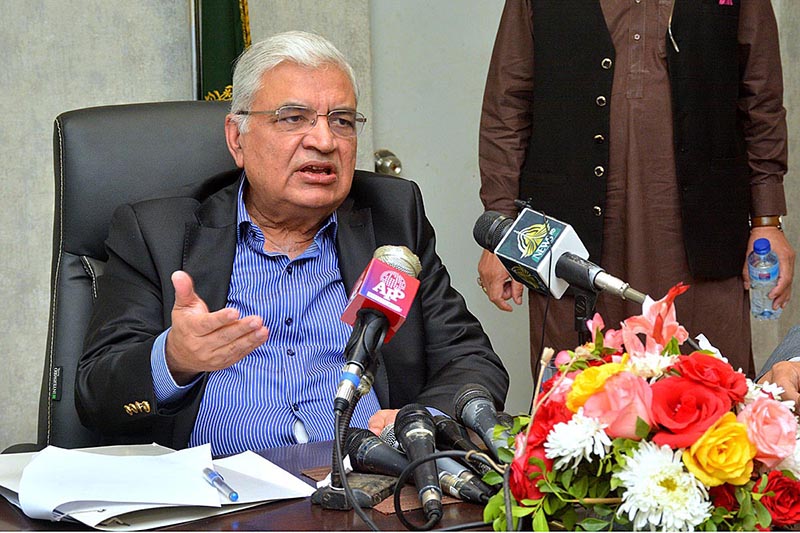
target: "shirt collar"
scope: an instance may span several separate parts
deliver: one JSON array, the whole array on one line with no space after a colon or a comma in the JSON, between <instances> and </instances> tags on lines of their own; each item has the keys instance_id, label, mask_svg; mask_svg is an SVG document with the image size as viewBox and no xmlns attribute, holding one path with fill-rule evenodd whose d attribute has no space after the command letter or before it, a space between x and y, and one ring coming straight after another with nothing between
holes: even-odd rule
<instances>
[{"instance_id":1,"label":"shirt collar","mask_svg":"<svg viewBox=\"0 0 800 533\"><path fill-rule=\"evenodd\" d=\"M250 227L254 228L257 232L261 233L260 229L252 220L245 206L244 200L244 196L246 189L249 185L243 171L237 195L237 242L241 242ZM328 218L315 236L315 241L319 240L321 236L328 235L335 240L338 230L338 217L335 210Z\"/></svg>"}]
</instances>

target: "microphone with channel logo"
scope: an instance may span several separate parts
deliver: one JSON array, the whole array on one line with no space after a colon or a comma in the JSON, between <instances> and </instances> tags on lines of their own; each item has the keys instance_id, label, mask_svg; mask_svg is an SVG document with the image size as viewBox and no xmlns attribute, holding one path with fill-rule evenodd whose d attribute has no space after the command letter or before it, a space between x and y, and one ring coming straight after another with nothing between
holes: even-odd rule
<instances>
[{"instance_id":1,"label":"microphone with channel logo","mask_svg":"<svg viewBox=\"0 0 800 533\"><path fill-rule=\"evenodd\" d=\"M356 283L341 318L344 322L353 326L353 331L345 348L345 361L334 401L334 409L343 413L348 409L364 373L370 366L379 347L390 340L406 319L419 287L418 277L421 270L421 264L417 256L405 246L386 245L379 247Z\"/></svg>"},{"instance_id":2,"label":"microphone with channel logo","mask_svg":"<svg viewBox=\"0 0 800 533\"><path fill-rule=\"evenodd\" d=\"M516 219L511 218L494 211L487 211L480 216L473 229L473 235L477 243L497 256L514 279L526 286L543 294L551 294L559 300L570 285L591 292L607 291L622 299L642 304L647 296L634 289L627 283L607 273L604 269L588 260L588 252L575 231L570 225L528 208L523 208Z\"/></svg>"}]
</instances>

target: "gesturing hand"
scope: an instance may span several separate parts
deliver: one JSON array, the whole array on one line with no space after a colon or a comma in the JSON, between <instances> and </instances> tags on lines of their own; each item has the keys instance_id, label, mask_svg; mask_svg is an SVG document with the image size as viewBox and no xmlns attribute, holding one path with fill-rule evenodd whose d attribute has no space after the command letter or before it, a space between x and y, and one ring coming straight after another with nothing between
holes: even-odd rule
<instances>
[{"instance_id":1,"label":"gesturing hand","mask_svg":"<svg viewBox=\"0 0 800 533\"><path fill-rule=\"evenodd\" d=\"M240 360L266 341L268 333L261 317L253 315L240 318L237 309L225 308L210 313L206 304L195 291L191 277L186 272L177 271L172 274L172 281L175 291L175 301L172 311L172 328L167 336L166 347L166 359L168 367L177 384L185 384L192 380L198 373L226 368Z\"/></svg>"}]
</instances>

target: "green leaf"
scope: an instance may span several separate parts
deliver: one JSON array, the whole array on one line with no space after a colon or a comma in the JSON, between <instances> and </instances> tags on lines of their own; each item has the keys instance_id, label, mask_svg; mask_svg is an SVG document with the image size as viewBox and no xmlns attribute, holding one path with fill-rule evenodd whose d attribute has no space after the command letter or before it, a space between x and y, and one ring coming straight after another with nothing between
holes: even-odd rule
<instances>
[{"instance_id":1,"label":"green leaf","mask_svg":"<svg viewBox=\"0 0 800 533\"><path fill-rule=\"evenodd\" d=\"M610 522L596 518L590 517L583 520L578 524L583 530L588 531L599 531L604 529L608 526Z\"/></svg>"},{"instance_id":2,"label":"green leaf","mask_svg":"<svg viewBox=\"0 0 800 533\"><path fill-rule=\"evenodd\" d=\"M678 342L676 338L672 337L669 342L665 346L663 352L662 350L662 355L676 355L680 353L680 350Z\"/></svg>"},{"instance_id":3,"label":"green leaf","mask_svg":"<svg viewBox=\"0 0 800 533\"><path fill-rule=\"evenodd\" d=\"M504 517L497 517L491 522L493 530L498 532L502 531L506 531L505 525L505 521Z\"/></svg>"},{"instance_id":4,"label":"green leaf","mask_svg":"<svg viewBox=\"0 0 800 533\"><path fill-rule=\"evenodd\" d=\"M492 522L498 517L504 515L504 499L503 492L500 491L489 498L484 508L483 515L483 521L486 523Z\"/></svg>"},{"instance_id":5,"label":"green leaf","mask_svg":"<svg viewBox=\"0 0 800 533\"><path fill-rule=\"evenodd\" d=\"M569 494L578 499L582 499L586 497L588 490L588 478L584 476L578 478L572 485L568 490Z\"/></svg>"},{"instance_id":6,"label":"green leaf","mask_svg":"<svg viewBox=\"0 0 800 533\"><path fill-rule=\"evenodd\" d=\"M534 515L532 525L533 531L549 531L549 527L545 513L541 508Z\"/></svg>"},{"instance_id":7,"label":"green leaf","mask_svg":"<svg viewBox=\"0 0 800 533\"><path fill-rule=\"evenodd\" d=\"M650 425L644 420L640 417L637 417L635 429L635 435L640 438L645 439L650 432Z\"/></svg>"},{"instance_id":8,"label":"green leaf","mask_svg":"<svg viewBox=\"0 0 800 533\"><path fill-rule=\"evenodd\" d=\"M498 450L498 456L501 461L507 464L511 464L514 459L514 452L507 448L501 447Z\"/></svg>"},{"instance_id":9,"label":"green leaf","mask_svg":"<svg viewBox=\"0 0 800 533\"><path fill-rule=\"evenodd\" d=\"M571 485L574 473L573 469L568 469L561 474L560 480L561 484L564 488L568 490Z\"/></svg>"},{"instance_id":10,"label":"green leaf","mask_svg":"<svg viewBox=\"0 0 800 533\"><path fill-rule=\"evenodd\" d=\"M578 517L577 513L573 505L569 505L563 513L562 512L561 519L563 524L566 531L571 531L575 530L575 525L577 521Z\"/></svg>"},{"instance_id":11,"label":"green leaf","mask_svg":"<svg viewBox=\"0 0 800 533\"><path fill-rule=\"evenodd\" d=\"M604 504L593 505L593 512L600 517L605 517L610 515L614 513L614 509Z\"/></svg>"},{"instance_id":12,"label":"green leaf","mask_svg":"<svg viewBox=\"0 0 800 533\"><path fill-rule=\"evenodd\" d=\"M772 520L771 516L767 508L759 501L756 501L753 506L755 511L755 515L759 525L763 528L767 528L771 525Z\"/></svg>"},{"instance_id":13,"label":"green leaf","mask_svg":"<svg viewBox=\"0 0 800 533\"><path fill-rule=\"evenodd\" d=\"M481 479L487 484L491 486L494 485L499 485L503 483L503 477L498 473L493 470L489 470Z\"/></svg>"},{"instance_id":14,"label":"green leaf","mask_svg":"<svg viewBox=\"0 0 800 533\"><path fill-rule=\"evenodd\" d=\"M512 506L512 516L516 518L529 515L535 512L538 512L538 508L533 507Z\"/></svg>"}]
</instances>

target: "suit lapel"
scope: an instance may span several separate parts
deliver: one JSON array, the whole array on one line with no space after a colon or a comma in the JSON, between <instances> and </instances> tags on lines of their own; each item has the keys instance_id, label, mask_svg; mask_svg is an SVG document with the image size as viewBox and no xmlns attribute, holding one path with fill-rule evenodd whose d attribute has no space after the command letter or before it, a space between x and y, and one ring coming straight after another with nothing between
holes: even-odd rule
<instances>
[{"instance_id":1,"label":"suit lapel","mask_svg":"<svg viewBox=\"0 0 800 533\"><path fill-rule=\"evenodd\" d=\"M217 310L225 306L231 277L236 245L236 201L240 180L236 180L233 184L222 189L202 203L196 213L196 221L188 222L186 226L183 255L183 268L192 275L195 282L195 290L206 302L210 310Z\"/></svg>"}]
</instances>

